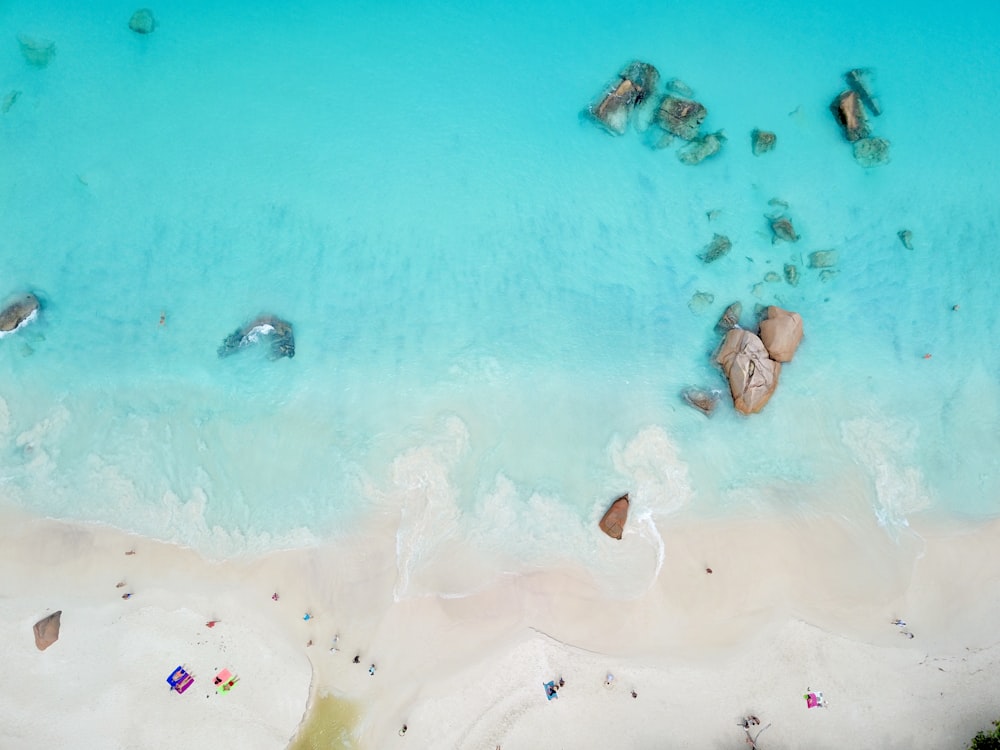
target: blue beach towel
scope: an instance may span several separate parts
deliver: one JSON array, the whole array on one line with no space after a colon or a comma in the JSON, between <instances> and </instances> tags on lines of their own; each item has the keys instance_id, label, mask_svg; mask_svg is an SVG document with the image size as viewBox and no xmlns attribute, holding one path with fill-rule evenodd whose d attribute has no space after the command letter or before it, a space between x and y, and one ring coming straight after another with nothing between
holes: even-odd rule
<instances>
[{"instance_id":1,"label":"blue beach towel","mask_svg":"<svg viewBox=\"0 0 1000 750\"><path fill-rule=\"evenodd\" d=\"M555 685L555 681L551 681L542 685L545 689L547 699L551 701L554 698L558 698L558 694Z\"/></svg>"}]
</instances>

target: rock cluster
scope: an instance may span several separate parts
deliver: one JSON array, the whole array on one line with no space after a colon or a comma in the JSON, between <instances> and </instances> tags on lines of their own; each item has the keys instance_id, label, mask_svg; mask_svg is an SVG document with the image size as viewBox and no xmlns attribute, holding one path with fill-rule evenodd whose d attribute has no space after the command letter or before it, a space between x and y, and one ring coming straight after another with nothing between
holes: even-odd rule
<instances>
[{"instance_id":1,"label":"rock cluster","mask_svg":"<svg viewBox=\"0 0 1000 750\"><path fill-rule=\"evenodd\" d=\"M751 134L751 142L752 152L754 156L758 156L773 150L776 144L776 134L769 131L763 131L759 129L754 129Z\"/></svg>"},{"instance_id":2,"label":"rock cluster","mask_svg":"<svg viewBox=\"0 0 1000 750\"><path fill-rule=\"evenodd\" d=\"M766 405L777 387L783 364L791 361L803 336L802 316L775 306L768 307L758 335L737 325L741 308L737 302L728 308L717 328L726 331L725 337L715 356L715 360L721 367L728 381L735 408L743 414L757 413Z\"/></svg>"},{"instance_id":3,"label":"rock cluster","mask_svg":"<svg viewBox=\"0 0 1000 750\"><path fill-rule=\"evenodd\" d=\"M874 116L879 116L882 111L880 103L872 92L871 83L871 71L859 68L848 71L844 76L848 87L836 97L830 107L832 114L842 129L845 139L853 144L853 152L855 160L864 167L872 167L888 163L890 159L890 143L886 138L873 137L866 110Z\"/></svg>"},{"instance_id":4,"label":"rock cluster","mask_svg":"<svg viewBox=\"0 0 1000 750\"><path fill-rule=\"evenodd\" d=\"M693 92L689 86L676 78L668 80L665 85L665 92L654 105L642 106L655 100L654 93L659 80L659 72L650 64L638 60L628 63L597 99L587 109L587 114L610 134L624 135L631 121L638 131L646 131L652 123L658 126L651 134L650 143L655 148L665 148L671 145L674 136L687 142L678 152L678 159L684 164L697 164L720 151L727 138L723 131L701 134L701 126L707 115L707 110L703 104L693 99Z\"/></svg>"}]
</instances>

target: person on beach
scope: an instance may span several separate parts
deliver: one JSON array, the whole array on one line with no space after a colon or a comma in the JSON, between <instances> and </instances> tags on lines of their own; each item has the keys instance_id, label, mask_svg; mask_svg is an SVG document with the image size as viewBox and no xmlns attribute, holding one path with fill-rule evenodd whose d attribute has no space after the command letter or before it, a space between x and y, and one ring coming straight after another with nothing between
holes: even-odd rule
<instances>
[{"instance_id":1,"label":"person on beach","mask_svg":"<svg viewBox=\"0 0 1000 750\"><path fill-rule=\"evenodd\" d=\"M214 628L214 626L220 621L218 620L211 620L207 622L206 623L206 627L210 628Z\"/></svg>"},{"instance_id":2,"label":"person on beach","mask_svg":"<svg viewBox=\"0 0 1000 750\"><path fill-rule=\"evenodd\" d=\"M400 730L399 731L399 735L403 737L406 733L408 728L406 724L403 724Z\"/></svg>"},{"instance_id":3,"label":"person on beach","mask_svg":"<svg viewBox=\"0 0 1000 750\"><path fill-rule=\"evenodd\" d=\"M564 686L565 685L565 681L561 676L558 681L558 687L560 688Z\"/></svg>"},{"instance_id":4,"label":"person on beach","mask_svg":"<svg viewBox=\"0 0 1000 750\"><path fill-rule=\"evenodd\" d=\"M631 692L631 698L632 696L634 700L635 699L637 698L637 691L635 691L634 688Z\"/></svg>"},{"instance_id":5,"label":"person on beach","mask_svg":"<svg viewBox=\"0 0 1000 750\"><path fill-rule=\"evenodd\" d=\"M369 668L369 672L370 676L374 676L376 669L375 665L371 664Z\"/></svg>"},{"instance_id":6,"label":"person on beach","mask_svg":"<svg viewBox=\"0 0 1000 750\"><path fill-rule=\"evenodd\" d=\"M608 673L605 681L605 687L611 688L615 678L613 674Z\"/></svg>"},{"instance_id":7,"label":"person on beach","mask_svg":"<svg viewBox=\"0 0 1000 750\"><path fill-rule=\"evenodd\" d=\"M129 592L122 595L121 599L127 600L131 598L133 594Z\"/></svg>"},{"instance_id":8,"label":"person on beach","mask_svg":"<svg viewBox=\"0 0 1000 750\"><path fill-rule=\"evenodd\" d=\"M126 582L124 581L120 581L116 584L116 588L121 588L125 586L126 584Z\"/></svg>"},{"instance_id":9,"label":"person on beach","mask_svg":"<svg viewBox=\"0 0 1000 750\"><path fill-rule=\"evenodd\" d=\"M137 552L133 549L131 549L127 551L126 550L125 555L129 556L137 554L135 553Z\"/></svg>"},{"instance_id":10,"label":"person on beach","mask_svg":"<svg viewBox=\"0 0 1000 750\"><path fill-rule=\"evenodd\" d=\"M276 602L279 600L279 594L276 592L272 594L272 600Z\"/></svg>"},{"instance_id":11,"label":"person on beach","mask_svg":"<svg viewBox=\"0 0 1000 750\"><path fill-rule=\"evenodd\" d=\"M339 650L338 645L339 639L339 635L334 635L332 640L332 644L329 650L332 652L336 652Z\"/></svg>"},{"instance_id":12,"label":"person on beach","mask_svg":"<svg viewBox=\"0 0 1000 750\"><path fill-rule=\"evenodd\" d=\"M360 656L358 653L353 659L353 663L355 664L359 664L360 662Z\"/></svg>"},{"instance_id":13,"label":"person on beach","mask_svg":"<svg viewBox=\"0 0 1000 750\"><path fill-rule=\"evenodd\" d=\"M311 620L313 616L308 612L306 612L303 617L303 620L306 621Z\"/></svg>"}]
</instances>

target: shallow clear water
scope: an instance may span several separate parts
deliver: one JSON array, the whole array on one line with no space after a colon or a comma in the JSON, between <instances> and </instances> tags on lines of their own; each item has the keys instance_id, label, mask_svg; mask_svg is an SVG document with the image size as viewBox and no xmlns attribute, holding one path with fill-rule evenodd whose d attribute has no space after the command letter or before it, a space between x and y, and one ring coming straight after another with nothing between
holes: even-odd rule
<instances>
[{"instance_id":1,"label":"shallow clear water","mask_svg":"<svg viewBox=\"0 0 1000 750\"><path fill-rule=\"evenodd\" d=\"M223 555L312 542L372 510L398 517L401 571L415 570L460 539L527 564L545 564L554 549L598 556L592 523L616 493L632 490L637 527L656 551L655 521L677 511L706 515L830 513L881 520L892 535L915 513L993 516L1000 500L1000 398L994 282L998 275L997 142L987 134L1000 115L1000 68L994 64L1000 10L978 4L842 3L830 6L712 3L663 5L492 3L474 9L441 3L298 5L284 10L176 2L155 6L158 28L146 38L127 30L131 9L105 2L72 9L14 1L0 8L0 93L22 92L2 117L0 296L34 290L45 304L37 322L0 341L2 497L42 514L110 523ZM778 304L803 314L807 337L764 413L738 418L726 404L708 421L677 398L684 386L726 387L710 360L719 314L740 299L749 324L754 304ZM613 138L579 115L627 60L637 57L688 83L709 110L705 131L724 129L729 139L721 155L691 168L635 131ZM892 143L892 164L867 171L855 163L827 108L854 66L873 67L884 114L871 124ZM215 352L226 335L264 311L295 324L296 358L270 362L262 346L222 360ZM772 245L766 219L772 197L786 201L802 240ZM57 55L44 70L26 65L15 38L20 32L55 40ZM810 251L833 248L839 252L837 273L825 281L804 262ZM708 266L697 257L716 231L733 239L731 254ZM776 151L754 158L748 140L754 126L778 132ZM800 266L800 284L762 282L787 262ZM715 295L708 309L696 314L687 304L697 291ZM914 232L912 252L896 236L903 227Z\"/></svg>"}]
</instances>

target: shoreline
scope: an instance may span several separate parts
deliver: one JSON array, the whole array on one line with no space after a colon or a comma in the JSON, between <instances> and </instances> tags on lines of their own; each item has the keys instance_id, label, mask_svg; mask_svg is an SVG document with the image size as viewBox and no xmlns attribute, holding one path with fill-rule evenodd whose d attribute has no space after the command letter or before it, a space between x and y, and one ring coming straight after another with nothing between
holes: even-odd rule
<instances>
[{"instance_id":1,"label":"shoreline","mask_svg":"<svg viewBox=\"0 0 1000 750\"><path fill-rule=\"evenodd\" d=\"M383 515L354 535L315 548L273 553L259 558L211 562L192 550L132 536L111 528L41 519L5 510L1 554L4 660L19 677L13 700L0 713L0 738L35 744L83 739L124 747L140 736L144 747L167 748L181 738L199 747L225 739L251 748L306 748L317 714L353 724L351 748L391 748L405 722L409 747L529 747L544 742L640 746L668 738L682 746L744 742L741 715L756 714L767 728L760 747L809 744L817 749L869 742L876 735L882 747L960 747L995 718L989 699L999 686L1000 642L990 627L1000 612L1000 563L991 552L1000 537L1000 522L920 524L894 544L880 528L835 518L745 521L661 520L666 556L655 584L639 597L615 597L610 574L602 581L576 565L498 576L476 593L463 597L417 596L395 600L396 554L390 520ZM55 609L64 611L60 641L40 653L32 641L31 624ZM178 663L191 667L196 683L186 695L171 694L164 678ZM219 666L231 667L241 679L230 695L213 695L206 687ZM807 687L824 692L830 708L807 710L801 694ZM540 684L561 677L567 681L557 700L546 701ZM642 541L635 531L616 544L623 553ZM916 637L905 639L891 621L902 616ZM59 700L61 722L49 721L51 700ZM135 595L121 601L118 579ZM612 689L603 684L607 672L617 675Z\"/></svg>"}]
</instances>

